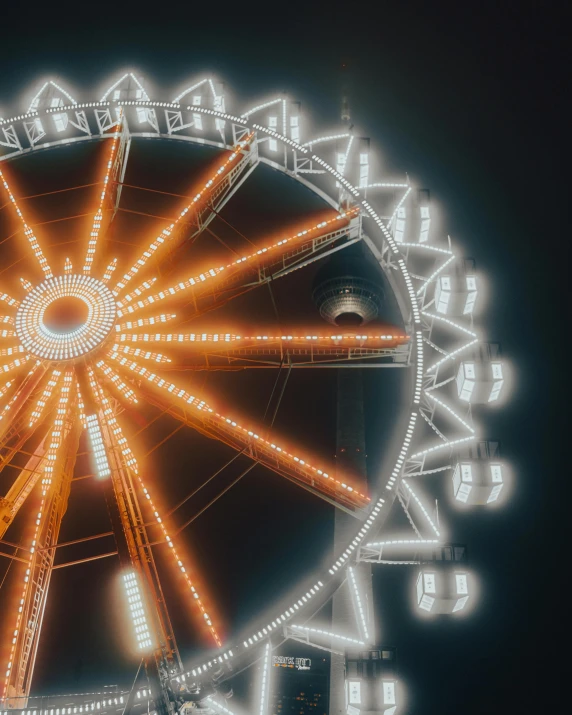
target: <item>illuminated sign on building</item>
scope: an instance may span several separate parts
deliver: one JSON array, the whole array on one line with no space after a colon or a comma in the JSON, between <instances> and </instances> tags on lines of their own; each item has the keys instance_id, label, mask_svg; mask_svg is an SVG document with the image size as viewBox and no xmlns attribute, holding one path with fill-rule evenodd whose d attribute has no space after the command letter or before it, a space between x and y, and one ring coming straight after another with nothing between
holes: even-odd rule
<instances>
[{"instance_id":1,"label":"illuminated sign on building","mask_svg":"<svg viewBox=\"0 0 572 715\"><path fill-rule=\"evenodd\" d=\"M273 666L275 667L294 668L298 670L311 670L311 659L307 658L303 658L282 656L273 656L272 661Z\"/></svg>"}]
</instances>

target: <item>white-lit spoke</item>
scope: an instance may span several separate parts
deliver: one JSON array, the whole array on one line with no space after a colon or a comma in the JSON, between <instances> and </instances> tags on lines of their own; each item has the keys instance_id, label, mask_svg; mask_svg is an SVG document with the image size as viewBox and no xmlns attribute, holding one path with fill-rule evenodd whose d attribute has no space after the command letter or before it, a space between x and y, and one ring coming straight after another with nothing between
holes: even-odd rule
<instances>
[{"instance_id":1,"label":"white-lit spoke","mask_svg":"<svg viewBox=\"0 0 572 715\"><path fill-rule=\"evenodd\" d=\"M417 291L417 296L420 296L423 292L429 285L441 272L447 266L453 261L455 260L455 256L451 255L445 260L443 264L438 267L430 277L425 280L425 281Z\"/></svg>"},{"instance_id":2,"label":"white-lit spoke","mask_svg":"<svg viewBox=\"0 0 572 715\"><path fill-rule=\"evenodd\" d=\"M353 597L354 606L358 628L365 642L370 642L370 636L368 626L368 620L367 605L361 597L358 585L358 581L359 573L356 577L356 569L349 567L348 570L348 584Z\"/></svg>"},{"instance_id":3,"label":"white-lit spoke","mask_svg":"<svg viewBox=\"0 0 572 715\"><path fill-rule=\"evenodd\" d=\"M479 342L478 338L475 339L467 343L455 350L448 354L444 357L432 365L427 368L427 373L433 372L435 370L441 365L453 359Z\"/></svg>"},{"instance_id":4,"label":"white-lit spoke","mask_svg":"<svg viewBox=\"0 0 572 715\"><path fill-rule=\"evenodd\" d=\"M352 638L322 629L292 624L290 628L309 634L315 634L333 640L337 640L354 646L356 645L365 646L365 642L362 640Z\"/></svg>"},{"instance_id":5,"label":"white-lit spoke","mask_svg":"<svg viewBox=\"0 0 572 715\"><path fill-rule=\"evenodd\" d=\"M423 504L411 486L408 480L405 479L401 482L423 515L426 521L436 536L440 537L440 532L437 526L431 517L427 509Z\"/></svg>"},{"instance_id":6,"label":"white-lit spoke","mask_svg":"<svg viewBox=\"0 0 572 715\"><path fill-rule=\"evenodd\" d=\"M270 697L271 658L271 647L270 642L267 642L264 649L260 687L260 695L258 715L269 715Z\"/></svg>"},{"instance_id":7,"label":"white-lit spoke","mask_svg":"<svg viewBox=\"0 0 572 715\"><path fill-rule=\"evenodd\" d=\"M40 266L44 273L46 278L52 278L52 273L51 269L32 228L26 222L22 212L11 190L6 177L4 173L0 169L0 178L8 195L10 201L23 227L25 235Z\"/></svg>"},{"instance_id":8,"label":"white-lit spoke","mask_svg":"<svg viewBox=\"0 0 572 715\"><path fill-rule=\"evenodd\" d=\"M173 233L183 220L187 221L191 220L196 216L196 212L204 205L205 200L235 164L236 160L251 141L254 135L250 133L244 140L240 142L226 159L222 161L219 167L168 227L164 228L157 238L152 242L116 285L114 291L114 295L119 295L137 273L141 270L160 247L171 239Z\"/></svg>"},{"instance_id":9,"label":"white-lit spoke","mask_svg":"<svg viewBox=\"0 0 572 715\"><path fill-rule=\"evenodd\" d=\"M451 415L464 427L472 434L476 433L474 429L470 424L454 411L451 407L441 400L434 395L433 393L425 391L425 395L433 401L438 405L439 405Z\"/></svg>"},{"instance_id":10,"label":"white-lit spoke","mask_svg":"<svg viewBox=\"0 0 572 715\"><path fill-rule=\"evenodd\" d=\"M109 184L111 172L115 159L117 148L122 127L123 113L123 109L119 110L120 115L112 141L101 193L98 209L94 217L93 223L88 244L87 251L83 268L83 273L88 276L91 271L103 219L103 209L109 193Z\"/></svg>"}]
</instances>

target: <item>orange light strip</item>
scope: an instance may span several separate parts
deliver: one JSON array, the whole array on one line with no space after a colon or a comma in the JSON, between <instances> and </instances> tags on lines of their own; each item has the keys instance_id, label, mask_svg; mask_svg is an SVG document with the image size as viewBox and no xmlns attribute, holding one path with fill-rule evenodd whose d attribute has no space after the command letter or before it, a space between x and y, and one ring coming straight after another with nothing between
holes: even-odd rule
<instances>
[{"instance_id":1,"label":"orange light strip","mask_svg":"<svg viewBox=\"0 0 572 715\"><path fill-rule=\"evenodd\" d=\"M332 218L318 223L283 239L236 260L226 265L211 268L197 275L179 283L144 300L139 301L122 310L116 311L119 317L125 314L130 314L140 309L175 295L180 292L201 285L208 280L212 286L212 279L218 277L223 271L240 267L244 264L253 264L268 254L279 250L283 252L286 245L311 238L313 233L320 235L329 232L323 229L335 230L336 225L344 224L359 214L359 206L339 214Z\"/></svg>"},{"instance_id":2,"label":"orange light strip","mask_svg":"<svg viewBox=\"0 0 572 715\"><path fill-rule=\"evenodd\" d=\"M14 383L14 381L13 380L5 383L4 385L0 386L0 397L4 396L8 391L10 388Z\"/></svg>"},{"instance_id":3,"label":"orange light strip","mask_svg":"<svg viewBox=\"0 0 572 715\"><path fill-rule=\"evenodd\" d=\"M9 401L5 405L0 414L0 422L7 416L11 409L14 404L21 393L21 389L18 389ZM30 358L27 355L22 361L18 360L15 361L8 366L2 366L4 373L8 372L15 367L17 367L26 362ZM36 370L39 364L37 361L33 368L28 372L28 377L32 375Z\"/></svg>"},{"instance_id":4,"label":"orange light strip","mask_svg":"<svg viewBox=\"0 0 572 715\"><path fill-rule=\"evenodd\" d=\"M164 243L170 238L173 231L179 223L188 213L191 209L195 208L206 193L209 193L211 188L232 165L241 152L253 139L255 133L250 133L244 141L239 142L234 150L231 154L219 167L198 193L194 196L192 200L181 212L174 222L164 229L156 239L151 243L143 254L116 285L113 291L115 295L119 295L135 275L144 267L147 262L158 249Z\"/></svg>"},{"instance_id":5,"label":"orange light strip","mask_svg":"<svg viewBox=\"0 0 572 715\"><path fill-rule=\"evenodd\" d=\"M21 304L20 303L19 301L13 298L6 293L1 293L0 296L0 302L4 302L11 306L17 307Z\"/></svg>"},{"instance_id":6,"label":"orange light strip","mask_svg":"<svg viewBox=\"0 0 572 715\"><path fill-rule=\"evenodd\" d=\"M117 302L117 307L120 308L131 302L134 298L139 297L150 289L157 280L156 276L144 281L144 282L130 293L126 295L122 301Z\"/></svg>"},{"instance_id":7,"label":"orange light strip","mask_svg":"<svg viewBox=\"0 0 572 715\"><path fill-rule=\"evenodd\" d=\"M185 390L170 382L132 361L115 355L109 356L127 369L167 392L186 406L190 406L206 415L215 425L233 433L243 442L257 443L268 447L277 454L277 458L290 462L293 469L298 469L302 466L304 472L319 476L323 479L335 484L350 493L354 492L360 497L369 501L368 497L346 482L336 479L323 470L314 466L300 456L291 453L275 443L265 439L253 430L243 426L226 416L214 411L205 401L193 396Z\"/></svg>"},{"instance_id":8,"label":"orange light strip","mask_svg":"<svg viewBox=\"0 0 572 715\"><path fill-rule=\"evenodd\" d=\"M126 385L118 374L107 364L103 360L99 360L96 365L121 393L129 402L136 404L138 403L135 392Z\"/></svg>"},{"instance_id":9,"label":"orange light strip","mask_svg":"<svg viewBox=\"0 0 572 715\"><path fill-rule=\"evenodd\" d=\"M203 619L207 626L217 646L222 648L222 642L209 614L205 608L200 596L187 571L170 537L167 529L154 503L148 490L142 480L138 475L138 480L153 512L157 523L161 528L164 537L169 547L170 551L192 594L193 599L193 603L199 610Z\"/></svg>"},{"instance_id":10,"label":"orange light strip","mask_svg":"<svg viewBox=\"0 0 572 715\"><path fill-rule=\"evenodd\" d=\"M8 328L0 328L0 338L13 337L15 334L15 330ZM10 316L0 316L0 326L4 325L8 325L13 326L14 324L14 318Z\"/></svg>"},{"instance_id":11,"label":"orange light strip","mask_svg":"<svg viewBox=\"0 0 572 715\"><path fill-rule=\"evenodd\" d=\"M111 171L117 148L118 140L122 126L123 112L122 107L119 111L119 117L112 142L109 159L107 163L107 167L100 199L99 207L94 217L93 223L83 269L84 274L89 275L91 271L100 231L103 218L102 211L107 192Z\"/></svg>"},{"instance_id":12,"label":"orange light strip","mask_svg":"<svg viewBox=\"0 0 572 715\"><path fill-rule=\"evenodd\" d=\"M70 392L72 387L73 374L73 370L67 370L64 375L63 384L60 391L51 438L46 454L44 468L44 477L42 480L42 492L45 497L52 483L55 462L56 462L58 451L62 443L64 434L64 421L70 396Z\"/></svg>"},{"instance_id":13,"label":"orange light strip","mask_svg":"<svg viewBox=\"0 0 572 715\"><path fill-rule=\"evenodd\" d=\"M85 411L85 407L81 393L80 388L79 382L76 381L76 388L78 400L78 408L80 420L84 429L88 428L87 427L87 423Z\"/></svg>"},{"instance_id":14,"label":"orange light strip","mask_svg":"<svg viewBox=\"0 0 572 715\"><path fill-rule=\"evenodd\" d=\"M52 482L54 465L63 440L63 424L69 398L69 391L72 379L72 371L67 371L64 377L64 384L61 390L56 413L51 430L50 442L43 467L44 475L42 482L42 498L37 516L33 538L31 542L28 566L24 579L24 584L18 607L18 611L6 673L3 697L6 697L9 685L10 677L13 669L16 646L22 623L25 602L28 590L32 584L31 573L38 536L42 522L47 495Z\"/></svg>"},{"instance_id":15,"label":"orange light strip","mask_svg":"<svg viewBox=\"0 0 572 715\"><path fill-rule=\"evenodd\" d=\"M204 606L199 595L172 542L164 523L160 517L148 491L140 476L137 462L111 409L109 401L102 388L97 384L93 371L89 367L88 372L91 386L94 394L99 396L103 405L104 418L115 437L127 464L137 478L145 495L151 506L156 519L162 530L171 552L193 595L194 603L199 609L218 647L222 645L221 641L209 615Z\"/></svg>"},{"instance_id":16,"label":"orange light strip","mask_svg":"<svg viewBox=\"0 0 572 715\"><path fill-rule=\"evenodd\" d=\"M108 283L111 277L117 266L117 258L114 258L107 267L104 275L102 281L104 284Z\"/></svg>"},{"instance_id":17,"label":"orange light strip","mask_svg":"<svg viewBox=\"0 0 572 715\"><path fill-rule=\"evenodd\" d=\"M30 359L30 355L26 355L22 358L19 358L10 363L6 365L0 365L0 375L10 372L25 363Z\"/></svg>"},{"instance_id":18,"label":"orange light strip","mask_svg":"<svg viewBox=\"0 0 572 715\"><path fill-rule=\"evenodd\" d=\"M42 415L47 403L51 397L61 375L61 370L54 369L42 393L38 399L35 407L32 412L29 425L30 427L39 420Z\"/></svg>"},{"instance_id":19,"label":"orange light strip","mask_svg":"<svg viewBox=\"0 0 572 715\"><path fill-rule=\"evenodd\" d=\"M129 321L116 325L116 331L121 332L127 329L135 329L149 325L152 325L167 322L177 317L176 314L161 314L161 315L140 319L133 321Z\"/></svg>"},{"instance_id":20,"label":"orange light strip","mask_svg":"<svg viewBox=\"0 0 572 715\"><path fill-rule=\"evenodd\" d=\"M374 343L382 345L398 341L404 343L408 341L409 337L403 334L352 334L322 335L284 335L280 336L264 335L242 336L231 333L148 334L135 334L121 333L118 337L119 342L156 342L179 343L191 343L199 345L207 343L222 344L222 345L248 341L259 343L287 343L291 342L302 343L323 343L327 345L346 345L351 342L361 346Z\"/></svg>"},{"instance_id":21,"label":"orange light strip","mask_svg":"<svg viewBox=\"0 0 572 715\"><path fill-rule=\"evenodd\" d=\"M71 274L73 270L73 266L71 260L67 257L66 257L64 265L64 274L69 275Z\"/></svg>"},{"instance_id":22,"label":"orange light strip","mask_svg":"<svg viewBox=\"0 0 572 715\"><path fill-rule=\"evenodd\" d=\"M9 356L26 352L26 349L22 345L18 345L18 346L0 349L0 356Z\"/></svg>"},{"instance_id":23,"label":"orange light strip","mask_svg":"<svg viewBox=\"0 0 572 715\"><path fill-rule=\"evenodd\" d=\"M27 238L34 253L47 279L48 278L52 277L52 271L44 255L37 238L32 229L28 226L7 181L5 176L0 169L0 177L11 202L24 228L24 233Z\"/></svg>"},{"instance_id":24,"label":"orange light strip","mask_svg":"<svg viewBox=\"0 0 572 715\"><path fill-rule=\"evenodd\" d=\"M103 405L103 415L104 419L115 438L127 466L138 476L138 467L137 462L125 438L114 414L109 401L104 391L99 384L91 367L88 367L88 375L91 388L95 397L100 399Z\"/></svg>"},{"instance_id":25,"label":"orange light strip","mask_svg":"<svg viewBox=\"0 0 572 715\"><path fill-rule=\"evenodd\" d=\"M114 345L108 354L111 357L115 357L120 353L142 358L142 359L149 360L159 363L169 363L173 361L161 353L157 353L144 350L140 348L133 348L126 346L121 347Z\"/></svg>"}]
</instances>

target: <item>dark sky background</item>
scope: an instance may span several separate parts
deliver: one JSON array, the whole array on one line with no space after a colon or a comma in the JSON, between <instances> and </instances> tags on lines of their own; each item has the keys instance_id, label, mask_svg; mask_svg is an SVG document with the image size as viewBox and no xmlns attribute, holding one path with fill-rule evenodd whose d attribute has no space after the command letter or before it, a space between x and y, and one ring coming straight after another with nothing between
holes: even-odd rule
<instances>
[{"instance_id":1,"label":"dark sky background","mask_svg":"<svg viewBox=\"0 0 572 715\"><path fill-rule=\"evenodd\" d=\"M154 84L177 88L188 77L210 69L229 84L237 96L257 99L284 89L310 109L317 125L335 128L340 104L340 64L347 61L353 76L350 99L354 121L379 151L389 172L406 171L438 201L446 230L476 260L490 287L485 321L487 337L500 342L515 371L515 388L508 405L487 417L487 435L502 439L504 457L514 465L516 483L511 503L504 509L449 519L456 540L468 543L472 569L481 577L482 595L473 615L463 620L422 621L410 615L407 575L392 572L376 579L384 641L397 646L401 675L408 689L408 713L501 713L547 711L564 676L560 664L565 646L561 630L569 592L562 582L567 563L559 554L564 535L568 466L561 455L565 420L558 414L569 386L562 366L568 327L566 276L569 258L566 183L570 179L560 130L569 116L564 99L568 89L563 48L564 22L539 3L491 4L390 2L371 5L331 5L313 9L298 4L214 5L180 12L155 6L152 14L124 15L109 8L105 15L44 17L4 26L0 83L0 112L4 117L36 79L55 74L75 86L98 86L122 67L135 67ZM218 513L225 535L208 539L199 528L189 536L197 543L196 556L230 622L246 622L260 605L252 595L258 582L271 583L259 598L290 583L288 570L275 565L309 541L316 554L324 553L330 535L327 509L275 480L282 510L262 515L265 532L281 531L262 548L249 529L239 550L233 537L260 516L255 496L266 483L262 472L243 485L244 491ZM49 688L56 672L66 684L99 682L110 645L121 640L98 627L104 623L117 630L103 606L112 595L112 572L106 560L94 568L54 581L47 641L55 645L40 652L38 687ZM306 419L320 418L324 434L317 438L328 450L331 390L326 377L319 383L315 409ZM385 386L386 416L370 432L370 459L381 459L374 443L377 430L390 425L391 397L398 398L398 386ZM236 558L237 590L228 596L216 563ZM264 230L264 218L256 217L256 192L265 189L261 179L245 198L245 226L250 212L257 230ZM287 433L296 398L308 388L302 376L288 393L283 428ZM66 625L66 617L80 612L96 611L97 629ZM241 377L242 383L234 388L225 376L215 386L239 397L249 393L252 376ZM258 548L260 574L241 569L240 552ZM260 419L271 385L267 377L251 410ZM158 455L147 463L150 481L165 477ZM70 645L77 628L86 628L82 656ZM175 609L175 624L188 631L180 606ZM188 449L194 438L178 434L175 443ZM201 464L206 470L221 462L216 460L207 454ZM286 201L305 201L303 197L283 193ZM166 486L165 504L178 493ZM322 525L319 531L306 525L314 519ZM172 187L183 179L173 170ZM82 600L74 595L82 583Z\"/></svg>"}]
</instances>

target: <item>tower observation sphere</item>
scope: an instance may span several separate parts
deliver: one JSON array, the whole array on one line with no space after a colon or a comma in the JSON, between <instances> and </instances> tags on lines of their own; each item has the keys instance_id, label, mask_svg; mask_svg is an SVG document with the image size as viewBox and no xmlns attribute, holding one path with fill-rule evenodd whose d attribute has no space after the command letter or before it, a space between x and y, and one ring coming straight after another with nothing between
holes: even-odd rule
<instances>
[{"instance_id":1,"label":"tower observation sphere","mask_svg":"<svg viewBox=\"0 0 572 715\"><path fill-rule=\"evenodd\" d=\"M313 299L323 319L332 324L341 327L359 327L379 317L384 297L384 292L374 267L370 266L360 251L355 251L349 255L350 251L346 250L343 255L339 254L332 257L317 274L314 282Z\"/></svg>"}]
</instances>

